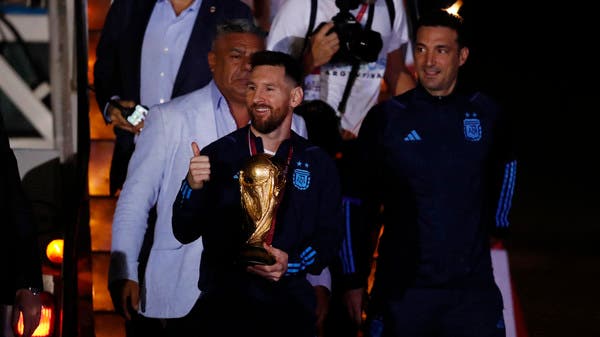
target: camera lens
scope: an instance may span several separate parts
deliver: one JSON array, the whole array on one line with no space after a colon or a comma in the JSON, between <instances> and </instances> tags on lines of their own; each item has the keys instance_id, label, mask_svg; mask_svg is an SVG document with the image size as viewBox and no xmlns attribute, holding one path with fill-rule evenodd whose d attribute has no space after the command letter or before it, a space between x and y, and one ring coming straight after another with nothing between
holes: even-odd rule
<instances>
[{"instance_id":1,"label":"camera lens","mask_svg":"<svg viewBox=\"0 0 600 337\"><path fill-rule=\"evenodd\" d=\"M339 11L332 19L334 26L333 30L337 33L340 43L340 48L332 59L332 63L352 63L355 59L350 47L353 40L362 32L362 28L353 15L346 11Z\"/></svg>"},{"instance_id":2,"label":"camera lens","mask_svg":"<svg viewBox=\"0 0 600 337\"><path fill-rule=\"evenodd\" d=\"M364 31L362 30L351 40L349 45L350 53L356 57L359 61L368 63L377 61L378 55L382 48L383 44L381 36L378 32L370 30Z\"/></svg>"},{"instance_id":3,"label":"camera lens","mask_svg":"<svg viewBox=\"0 0 600 337\"><path fill-rule=\"evenodd\" d=\"M346 6L337 5L341 9L332 19L334 26L333 30L337 33L340 43L340 48L330 62L335 63L374 62L375 62L382 48L383 44L381 36L378 32L369 29L365 30L356 19L348 10Z\"/></svg>"}]
</instances>

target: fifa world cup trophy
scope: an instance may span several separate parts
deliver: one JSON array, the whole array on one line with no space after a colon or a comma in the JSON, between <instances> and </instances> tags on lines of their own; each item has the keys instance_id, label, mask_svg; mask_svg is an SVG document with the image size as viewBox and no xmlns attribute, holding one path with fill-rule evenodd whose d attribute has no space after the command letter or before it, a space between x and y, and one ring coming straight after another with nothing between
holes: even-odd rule
<instances>
[{"instance_id":1,"label":"fifa world cup trophy","mask_svg":"<svg viewBox=\"0 0 600 337\"><path fill-rule=\"evenodd\" d=\"M240 262L248 265L259 264L271 265L275 263L275 258L264 249L263 243L271 244L277 210L285 184L285 176L281 167L270 159L270 155L259 153L249 158L240 172L239 179L241 198L241 203L247 215L246 232L249 236L242 248L240 254Z\"/></svg>"}]
</instances>

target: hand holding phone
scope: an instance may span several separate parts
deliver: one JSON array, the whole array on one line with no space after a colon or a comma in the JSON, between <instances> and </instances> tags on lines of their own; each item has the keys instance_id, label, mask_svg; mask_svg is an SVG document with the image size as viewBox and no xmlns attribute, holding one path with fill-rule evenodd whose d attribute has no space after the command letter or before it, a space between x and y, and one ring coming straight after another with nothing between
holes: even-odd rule
<instances>
[{"instance_id":1,"label":"hand holding phone","mask_svg":"<svg viewBox=\"0 0 600 337\"><path fill-rule=\"evenodd\" d=\"M148 109L144 106L137 104L139 105L136 105L132 113L126 118L128 122L135 126L137 126L140 122L144 120L148 113Z\"/></svg>"},{"instance_id":2,"label":"hand holding phone","mask_svg":"<svg viewBox=\"0 0 600 337\"><path fill-rule=\"evenodd\" d=\"M142 121L143 121L148 113L148 108L142 105L138 104L132 108L123 106L116 100L110 100L110 104L115 107L120 111L122 115L128 122L134 126L138 125Z\"/></svg>"}]
</instances>

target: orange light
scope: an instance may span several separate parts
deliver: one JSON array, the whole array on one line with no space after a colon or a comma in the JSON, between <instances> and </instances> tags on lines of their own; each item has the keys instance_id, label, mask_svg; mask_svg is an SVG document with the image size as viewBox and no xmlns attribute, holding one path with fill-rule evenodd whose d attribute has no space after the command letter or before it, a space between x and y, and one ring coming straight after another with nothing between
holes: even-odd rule
<instances>
[{"instance_id":1,"label":"orange light","mask_svg":"<svg viewBox=\"0 0 600 337\"><path fill-rule=\"evenodd\" d=\"M63 260L63 254L64 240L62 239L57 239L53 240L47 245L46 250L46 255L50 261L57 264L61 264Z\"/></svg>"},{"instance_id":2,"label":"orange light","mask_svg":"<svg viewBox=\"0 0 600 337\"><path fill-rule=\"evenodd\" d=\"M33 334L33 337L47 337L53 335L54 325L54 308L52 300L52 296L48 292L43 292L38 296L42 296L42 308L41 313L40 322ZM22 336L24 331L24 327L23 318L22 312L19 312L19 319L16 328L15 332L17 336Z\"/></svg>"},{"instance_id":3,"label":"orange light","mask_svg":"<svg viewBox=\"0 0 600 337\"><path fill-rule=\"evenodd\" d=\"M462 5L462 0L457 0L456 2L449 7L445 9L444 10L450 14L454 15L455 16L459 16L458 12Z\"/></svg>"}]
</instances>

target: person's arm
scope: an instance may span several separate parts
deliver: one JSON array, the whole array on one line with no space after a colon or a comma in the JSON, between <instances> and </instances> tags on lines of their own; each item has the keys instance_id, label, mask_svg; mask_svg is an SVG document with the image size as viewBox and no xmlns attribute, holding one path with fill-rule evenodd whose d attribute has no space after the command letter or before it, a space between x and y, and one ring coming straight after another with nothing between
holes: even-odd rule
<instances>
[{"instance_id":1,"label":"person's arm","mask_svg":"<svg viewBox=\"0 0 600 337\"><path fill-rule=\"evenodd\" d=\"M318 336L324 336L324 323L329 311L331 295L331 274L328 267L323 269L323 271L319 275L307 274L306 277L313 287L314 288L317 301L316 311Z\"/></svg>"},{"instance_id":2,"label":"person's arm","mask_svg":"<svg viewBox=\"0 0 600 337\"><path fill-rule=\"evenodd\" d=\"M147 228L149 213L152 207L156 204L168 162L167 153L169 147L174 146L167 130L169 126L163 118L166 112L159 105L152 108L146 120L144 132L140 134L136 143L136 147L129 164L127 178L118 199L113 219L112 229L111 258L109 273L109 289L116 311L123 315L126 319L130 319L130 312L138 310L139 298L139 291L138 260Z\"/></svg>"},{"instance_id":3,"label":"person's arm","mask_svg":"<svg viewBox=\"0 0 600 337\"><path fill-rule=\"evenodd\" d=\"M378 186L384 183L381 179L383 175L381 162L383 155L380 151L384 148L381 137L384 133L386 123L379 105L375 105L368 113L363 123L357 141L356 150L343 157L345 166L351 171L343 177L353 181L343 181L346 185L344 204L344 209L349 215L349 222L344 243L340 252L343 263L342 276L339 283L340 288L344 291L343 300L349 315L358 327L362 322L362 312L364 305L369 276L371 272L373 254L376 247L377 237L380 228L381 220L380 213L382 204ZM357 180L356 177L364 177Z\"/></svg>"},{"instance_id":4,"label":"person's arm","mask_svg":"<svg viewBox=\"0 0 600 337\"><path fill-rule=\"evenodd\" d=\"M268 32L270 29L271 5L270 7L271 1L269 0L254 0L254 12L253 14L257 24L263 31Z\"/></svg>"},{"instance_id":5,"label":"person's arm","mask_svg":"<svg viewBox=\"0 0 600 337\"><path fill-rule=\"evenodd\" d=\"M325 321L329 313L330 307L331 297L331 293L330 289L320 285L314 287L316 298L316 315L317 319L316 323L317 329L317 337L321 337L325 336Z\"/></svg>"},{"instance_id":6,"label":"person's arm","mask_svg":"<svg viewBox=\"0 0 600 337\"><path fill-rule=\"evenodd\" d=\"M394 5L396 14L392 29L388 42L386 70L384 74L384 81L387 86L389 96L395 96L401 94L414 87L416 83L416 76L414 75L411 38L409 34L409 26L408 16L403 1L394 0Z\"/></svg>"},{"instance_id":7,"label":"person's arm","mask_svg":"<svg viewBox=\"0 0 600 337\"><path fill-rule=\"evenodd\" d=\"M174 235L177 240L184 244L189 243L199 238L202 234L203 226L199 225L209 221L200 221L207 212L213 205L210 201L215 201L216 198L210 198L210 187L207 186L211 176L211 165L209 157L203 154L197 143L193 142L190 149L191 157L188 173L183 180L179 191L173 204L172 226Z\"/></svg>"},{"instance_id":8,"label":"person's arm","mask_svg":"<svg viewBox=\"0 0 600 337\"><path fill-rule=\"evenodd\" d=\"M122 71L127 71L127 69L121 69L119 60L120 54L120 42L127 24L126 20L131 13L127 5L127 1L119 0L115 0L111 5L107 14L98 44L96 48L96 61L94 65L94 90L97 103L104 120L108 124L112 123L127 130L128 126L132 127L121 115L117 107L109 104L110 100L114 99L122 105L128 107L134 106L136 102L120 100L119 96L123 93L122 82Z\"/></svg>"},{"instance_id":9,"label":"person's arm","mask_svg":"<svg viewBox=\"0 0 600 337\"><path fill-rule=\"evenodd\" d=\"M340 42L337 33L331 31L334 26L333 22L327 22L317 29L315 33L310 36L306 50L303 56L304 74L307 75L311 73L316 68L328 63L339 49L339 44Z\"/></svg>"},{"instance_id":10,"label":"person's arm","mask_svg":"<svg viewBox=\"0 0 600 337\"><path fill-rule=\"evenodd\" d=\"M489 207L495 211L493 224L490 229L493 240L503 240L508 237L510 230L510 217L517 179L518 157L516 149L516 133L512 122L496 103L487 103L498 108L498 117L494 133L495 134L492 152L493 164L492 168L493 172L489 176L494 180L488 183L492 186L490 199L494 203ZM489 99L480 95L477 99Z\"/></svg>"},{"instance_id":11,"label":"person's arm","mask_svg":"<svg viewBox=\"0 0 600 337\"><path fill-rule=\"evenodd\" d=\"M120 33L118 28L121 24L118 19L120 12L119 6L120 2L117 0L109 8L96 50L96 61L94 65L94 92L98 107L106 122L110 122L105 112L107 105L111 98L119 95L121 91L117 78L119 73L118 64L118 48Z\"/></svg>"},{"instance_id":12,"label":"person's arm","mask_svg":"<svg viewBox=\"0 0 600 337\"><path fill-rule=\"evenodd\" d=\"M106 124L111 124L119 128L136 134L140 132L144 125L144 121L143 120L139 123L135 125L131 124L127 119L123 112L126 109L132 109L136 107L136 102L129 100L123 100L116 98L112 98L106 105L105 109L103 113L105 120Z\"/></svg>"}]
</instances>

